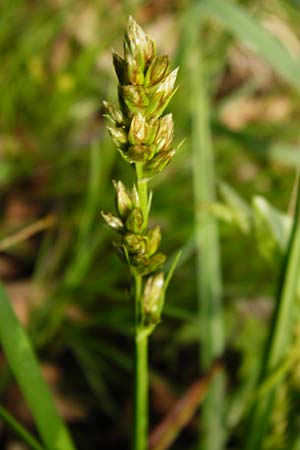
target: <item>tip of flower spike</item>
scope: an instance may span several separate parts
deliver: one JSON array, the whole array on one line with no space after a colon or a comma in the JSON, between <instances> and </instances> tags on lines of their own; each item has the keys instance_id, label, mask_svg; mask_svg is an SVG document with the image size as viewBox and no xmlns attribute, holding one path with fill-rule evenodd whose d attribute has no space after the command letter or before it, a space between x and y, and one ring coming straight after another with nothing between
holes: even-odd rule
<instances>
[{"instance_id":1,"label":"tip of flower spike","mask_svg":"<svg viewBox=\"0 0 300 450\"><path fill-rule=\"evenodd\" d=\"M156 47L154 41L146 34L141 26L134 20L132 16L129 16L127 27L125 32L124 47L124 55L128 68L129 72L131 71L135 72L137 69L143 74L144 69L155 55L156 51ZM136 81L133 75L134 80L134 84L142 84L144 80L140 73ZM133 74L128 74L130 80Z\"/></svg>"},{"instance_id":2,"label":"tip of flower spike","mask_svg":"<svg viewBox=\"0 0 300 450\"><path fill-rule=\"evenodd\" d=\"M129 26L135 23L136 23L136 22L133 17L132 15L129 15L127 23L127 26Z\"/></svg>"},{"instance_id":3,"label":"tip of flower spike","mask_svg":"<svg viewBox=\"0 0 300 450\"><path fill-rule=\"evenodd\" d=\"M132 39L145 38L145 34L144 31L140 25L136 22L134 18L130 15L128 19L126 30L126 32L127 38Z\"/></svg>"},{"instance_id":4,"label":"tip of flower spike","mask_svg":"<svg viewBox=\"0 0 300 450\"><path fill-rule=\"evenodd\" d=\"M145 33L143 29L133 17L131 14L128 18L126 32L129 33L134 33L132 34L136 35L136 33L141 33L143 37L144 35L145 37Z\"/></svg>"}]
</instances>

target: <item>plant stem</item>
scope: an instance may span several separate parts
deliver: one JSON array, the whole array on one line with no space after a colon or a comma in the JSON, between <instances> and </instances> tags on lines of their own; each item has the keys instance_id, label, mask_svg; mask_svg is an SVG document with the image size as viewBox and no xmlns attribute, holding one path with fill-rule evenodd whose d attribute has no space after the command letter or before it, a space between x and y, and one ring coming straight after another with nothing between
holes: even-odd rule
<instances>
[{"instance_id":1,"label":"plant stem","mask_svg":"<svg viewBox=\"0 0 300 450\"><path fill-rule=\"evenodd\" d=\"M216 221L210 212L208 206L215 201L215 181L213 148L210 127L210 115L205 76L204 58L202 54L201 35L202 25L192 7L188 16L186 41L190 77L192 125L193 172L195 207L195 228L197 259L197 275L199 311L200 361L201 370L209 370L216 359L222 355L224 348L224 337L221 298L222 294L222 287L218 229ZM220 372L215 377L212 382L202 409L201 422L202 431L198 447L205 450L221 450L224 446L225 431L224 426L224 373Z\"/></svg>"},{"instance_id":2,"label":"plant stem","mask_svg":"<svg viewBox=\"0 0 300 450\"><path fill-rule=\"evenodd\" d=\"M142 290L143 284L142 275L136 273L134 277L135 283L135 350L134 373L134 411L133 450L146 450L148 438L148 335L140 324L141 312ZM141 164L137 163L136 168L137 186L141 208L144 218L144 228L147 228L148 218L148 203L147 182L143 180L142 168Z\"/></svg>"},{"instance_id":3,"label":"plant stem","mask_svg":"<svg viewBox=\"0 0 300 450\"><path fill-rule=\"evenodd\" d=\"M134 409L134 450L147 450L148 430L148 339L147 334L137 330L135 337L135 386Z\"/></svg>"},{"instance_id":4,"label":"plant stem","mask_svg":"<svg viewBox=\"0 0 300 450\"><path fill-rule=\"evenodd\" d=\"M18 436L33 450L44 450L44 447L37 441L35 437L28 432L15 418L10 415L6 409L1 406L0 407L0 417L15 433Z\"/></svg>"}]
</instances>

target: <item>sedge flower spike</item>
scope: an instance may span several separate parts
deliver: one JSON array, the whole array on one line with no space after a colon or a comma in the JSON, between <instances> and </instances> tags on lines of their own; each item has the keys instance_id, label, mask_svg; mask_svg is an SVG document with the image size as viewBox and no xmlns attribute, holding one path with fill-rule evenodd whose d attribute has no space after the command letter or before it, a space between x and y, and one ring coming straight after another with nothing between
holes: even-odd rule
<instances>
[{"instance_id":1,"label":"sedge flower spike","mask_svg":"<svg viewBox=\"0 0 300 450\"><path fill-rule=\"evenodd\" d=\"M119 84L118 88L119 106L103 102L106 115L110 122L108 130L117 148L125 160L131 164L141 162L145 176L150 178L163 170L173 157L175 153L175 149L171 147L173 132L173 119L171 113L161 117L166 107L176 91L175 85L178 68L170 72L169 67L169 60L167 55L157 56L155 42L147 35L131 16L128 21L124 41L124 58L113 51L113 61Z\"/></svg>"},{"instance_id":2,"label":"sedge flower spike","mask_svg":"<svg viewBox=\"0 0 300 450\"><path fill-rule=\"evenodd\" d=\"M113 51L113 62L118 80L118 104L103 102L106 116L109 122L107 128L114 143L124 160L132 165L136 171L136 182L130 191L121 181L114 181L116 214L102 212L103 218L108 226L118 233L119 238L114 243L117 253L129 266L134 281L135 301L134 316L135 355L134 374L135 389L133 415L133 450L147 450L148 406L148 369L147 354L148 338L160 321L165 295L165 291L175 266L175 264L165 279L162 268L167 256L159 250L161 239L160 226L148 228L148 217L151 204L152 195L148 195L148 180L163 170L170 162L176 151L172 146L174 127L172 114L162 115L176 90L175 86L177 69L170 71L168 55L157 55L155 43L130 16L124 38L124 57Z\"/></svg>"},{"instance_id":3,"label":"sedge flower spike","mask_svg":"<svg viewBox=\"0 0 300 450\"><path fill-rule=\"evenodd\" d=\"M169 59L167 55L157 55L156 44L130 16L124 38L124 57L113 51L113 63L118 80L118 93L119 105L104 101L105 116L108 120L107 128L115 145L125 161L133 165L139 164L142 177L147 180L160 172L169 164L175 153L176 149L172 148L172 140L174 132L174 127L172 114L162 115L169 102L176 91L175 84L178 69L171 71L169 67ZM159 270L167 257L159 249L161 234L159 226L147 230L147 219L139 198L138 187L134 186L130 192L121 181L114 181L116 214L102 213L103 218L110 227L119 233L120 239L114 244L120 256L129 263L132 271L144 276L149 276Z\"/></svg>"}]
</instances>

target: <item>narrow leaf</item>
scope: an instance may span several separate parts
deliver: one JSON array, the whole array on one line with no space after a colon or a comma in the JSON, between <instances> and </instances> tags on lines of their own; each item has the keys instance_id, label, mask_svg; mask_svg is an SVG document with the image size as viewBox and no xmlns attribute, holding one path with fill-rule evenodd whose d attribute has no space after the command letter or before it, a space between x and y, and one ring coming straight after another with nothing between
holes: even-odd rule
<instances>
[{"instance_id":1,"label":"narrow leaf","mask_svg":"<svg viewBox=\"0 0 300 450\"><path fill-rule=\"evenodd\" d=\"M2 420L4 422L13 430L15 434L21 438L23 442L27 444L32 450L45 450L36 439L36 438L27 431L14 417L10 415L6 409L0 405L0 417Z\"/></svg>"},{"instance_id":2,"label":"narrow leaf","mask_svg":"<svg viewBox=\"0 0 300 450\"><path fill-rule=\"evenodd\" d=\"M181 256L182 252L182 250L178 251L173 260L170 268L168 272L167 276L165 280L164 286L164 290L166 291L168 287L170 281L176 268Z\"/></svg>"},{"instance_id":3,"label":"narrow leaf","mask_svg":"<svg viewBox=\"0 0 300 450\"><path fill-rule=\"evenodd\" d=\"M294 60L289 52L280 41L263 27L256 18L251 15L247 10L235 4L230 0L203 0L201 3L206 12L218 20L227 28L239 39L245 42L252 49L265 60L266 60L275 71L299 89L300 64L300 60Z\"/></svg>"},{"instance_id":4,"label":"narrow leaf","mask_svg":"<svg viewBox=\"0 0 300 450\"><path fill-rule=\"evenodd\" d=\"M270 248L279 247L281 252L285 252L287 248L292 226L292 218L276 209L262 196L255 196L253 199L254 219L254 223L258 236L262 236L263 242L257 244L269 247ZM272 257L273 252L271 252Z\"/></svg>"},{"instance_id":5,"label":"narrow leaf","mask_svg":"<svg viewBox=\"0 0 300 450\"><path fill-rule=\"evenodd\" d=\"M227 204L231 207L234 214L236 223L237 223L243 232L248 233L250 230L252 222L252 213L251 208L245 200L228 184L224 182L220 182L220 189L221 193L225 200Z\"/></svg>"},{"instance_id":6,"label":"narrow leaf","mask_svg":"<svg viewBox=\"0 0 300 450\"><path fill-rule=\"evenodd\" d=\"M282 270L276 304L272 321L271 329L265 352L263 356L261 371L257 386L261 386L273 371L281 364L283 359L290 344L293 326L293 318L295 315L295 307L298 295L300 267L300 191L298 182L298 188L294 222ZM276 385L273 390L262 398L257 399L251 411L247 435L244 448L247 450L261 450L263 438L268 429L269 424L276 391Z\"/></svg>"},{"instance_id":7,"label":"narrow leaf","mask_svg":"<svg viewBox=\"0 0 300 450\"><path fill-rule=\"evenodd\" d=\"M206 65L201 38L203 34L202 17L198 7L202 5L202 2L194 2L188 10L183 23L183 30L181 39L183 48L183 56L189 76L189 93L191 121L191 144L193 156L193 177L195 208L195 234L197 269L197 286L199 329L200 367L205 370L209 370L215 359L223 353L224 345L224 331L222 307L222 283L218 226L217 222L210 210L210 205L214 203L216 198L214 156L210 123L210 101L207 94ZM202 409L201 422L201 434L199 440L200 445L203 450L220 450L224 448L225 431L224 426L224 373L219 372L211 384Z\"/></svg>"},{"instance_id":8,"label":"narrow leaf","mask_svg":"<svg viewBox=\"0 0 300 450\"><path fill-rule=\"evenodd\" d=\"M52 450L75 450L67 429L58 414L48 387L41 374L37 359L32 348L28 338L21 326L13 310L9 299L2 284L0 282L0 341L9 365L31 410L33 416L40 434L46 447Z\"/></svg>"}]
</instances>

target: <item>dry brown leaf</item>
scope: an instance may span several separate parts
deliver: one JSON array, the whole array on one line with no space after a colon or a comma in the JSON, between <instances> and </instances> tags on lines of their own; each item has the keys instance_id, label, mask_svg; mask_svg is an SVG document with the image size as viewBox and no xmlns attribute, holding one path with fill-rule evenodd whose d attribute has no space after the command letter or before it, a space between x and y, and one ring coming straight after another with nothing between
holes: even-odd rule
<instances>
[{"instance_id":1,"label":"dry brown leaf","mask_svg":"<svg viewBox=\"0 0 300 450\"><path fill-rule=\"evenodd\" d=\"M165 450L169 449L179 433L191 420L204 397L211 381L216 373L221 370L221 363L217 362L207 374L191 385L191 386L184 395L178 400L173 408L167 416L154 430L151 434L149 440L149 450Z\"/></svg>"}]
</instances>

